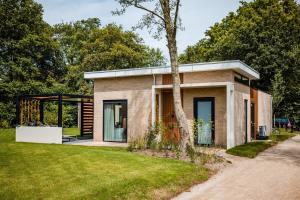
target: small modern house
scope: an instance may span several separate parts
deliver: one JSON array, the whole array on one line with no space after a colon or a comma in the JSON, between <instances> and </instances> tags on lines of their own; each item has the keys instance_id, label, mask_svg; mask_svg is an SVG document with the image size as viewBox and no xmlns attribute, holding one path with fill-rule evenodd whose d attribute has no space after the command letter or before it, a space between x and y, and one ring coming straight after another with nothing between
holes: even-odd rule
<instances>
[{"instance_id":1,"label":"small modern house","mask_svg":"<svg viewBox=\"0 0 300 200\"><path fill-rule=\"evenodd\" d=\"M191 130L194 119L202 119L207 124L211 124L211 126L205 126L199 131L199 135L205 135L206 137L199 137L194 140L199 144L214 144L223 146L229 148L245 143L256 137L260 126L264 127L267 134L270 134L272 125L272 99L270 95L258 90L251 89L250 81L259 79L259 73L241 61L224 61L222 62L213 62L182 65L179 68L181 80L181 85L183 108L189 123ZM138 68L121 70L86 72L84 78L94 80L94 141L115 142L128 142L141 135L146 133L148 127L157 121L161 121L165 124L176 123L173 105L171 71L170 67L153 67L149 68ZM179 131L174 128L174 132Z\"/></svg>"}]
</instances>

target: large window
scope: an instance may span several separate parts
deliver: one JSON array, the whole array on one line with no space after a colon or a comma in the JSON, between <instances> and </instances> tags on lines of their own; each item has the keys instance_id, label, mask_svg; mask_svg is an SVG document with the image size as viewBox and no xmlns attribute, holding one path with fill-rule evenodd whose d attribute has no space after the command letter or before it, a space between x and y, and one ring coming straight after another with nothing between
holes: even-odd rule
<instances>
[{"instance_id":1,"label":"large window","mask_svg":"<svg viewBox=\"0 0 300 200\"><path fill-rule=\"evenodd\" d=\"M127 140L127 100L114 100L112 101L104 101L103 104L103 112L104 114L103 125L104 141L119 142L126 142Z\"/></svg>"}]
</instances>

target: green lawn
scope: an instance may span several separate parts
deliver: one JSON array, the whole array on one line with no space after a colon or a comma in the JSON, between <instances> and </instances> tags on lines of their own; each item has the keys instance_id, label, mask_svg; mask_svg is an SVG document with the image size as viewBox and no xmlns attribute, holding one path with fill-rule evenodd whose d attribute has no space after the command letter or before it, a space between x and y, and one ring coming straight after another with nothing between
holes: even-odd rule
<instances>
[{"instance_id":1,"label":"green lawn","mask_svg":"<svg viewBox=\"0 0 300 200\"><path fill-rule=\"evenodd\" d=\"M78 136L80 135L80 129L78 128L64 128L63 131L64 136L65 135Z\"/></svg>"},{"instance_id":2,"label":"green lawn","mask_svg":"<svg viewBox=\"0 0 300 200\"><path fill-rule=\"evenodd\" d=\"M252 142L242 145L237 146L233 148L227 150L226 152L233 155L238 156L246 157L251 158L257 157L256 156L257 154L272 146L273 144L270 142L266 142L263 141L259 142Z\"/></svg>"},{"instance_id":3,"label":"green lawn","mask_svg":"<svg viewBox=\"0 0 300 200\"><path fill-rule=\"evenodd\" d=\"M151 157L128 152L121 148L89 147L65 145L45 144L19 143L14 143L14 129L0 129L0 199L111 199L167 199L195 184L207 180L209 172L205 168L181 161L177 160Z\"/></svg>"},{"instance_id":4,"label":"green lawn","mask_svg":"<svg viewBox=\"0 0 300 200\"><path fill-rule=\"evenodd\" d=\"M286 132L283 134L272 134L270 137L271 140L275 142L278 142L283 141L287 139L296 135L295 133L286 133Z\"/></svg>"},{"instance_id":5,"label":"green lawn","mask_svg":"<svg viewBox=\"0 0 300 200\"><path fill-rule=\"evenodd\" d=\"M226 151L228 153L236 156L240 156L245 157L252 158L256 157L259 153L272 146L291 137L292 137L299 133L298 132L292 133L285 132L285 130L281 129L279 134L271 134L270 139L272 140L270 141L260 141L252 142L242 145L237 146Z\"/></svg>"}]
</instances>

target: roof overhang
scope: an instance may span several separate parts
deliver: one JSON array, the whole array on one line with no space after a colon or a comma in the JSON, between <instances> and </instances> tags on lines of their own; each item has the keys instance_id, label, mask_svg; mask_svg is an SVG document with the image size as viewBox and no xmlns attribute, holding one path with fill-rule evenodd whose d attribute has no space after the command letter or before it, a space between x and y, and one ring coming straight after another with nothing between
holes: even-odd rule
<instances>
[{"instance_id":1,"label":"roof overhang","mask_svg":"<svg viewBox=\"0 0 300 200\"><path fill-rule=\"evenodd\" d=\"M234 60L232 61L208 62L203 63L185 64L179 66L179 72L182 73L201 72L208 71L229 70L233 70L247 77L251 80L259 79L260 77L259 73L255 70L246 64L238 60ZM84 78L87 79L114 78L118 77L141 76L149 75L166 74L171 74L171 67L161 66L163 67L152 67L136 68L116 70L103 71L85 72L84 74Z\"/></svg>"}]
</instances>

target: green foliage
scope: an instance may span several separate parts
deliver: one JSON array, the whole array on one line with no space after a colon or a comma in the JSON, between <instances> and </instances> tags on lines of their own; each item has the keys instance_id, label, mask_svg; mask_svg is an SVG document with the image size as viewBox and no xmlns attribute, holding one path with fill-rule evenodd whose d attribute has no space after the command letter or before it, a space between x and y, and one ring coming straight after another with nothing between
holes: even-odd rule
<instances>
[{"instance_id":1,"label":"green foliage","mask_svg":"<svg viewBox=\"0 0 300 200\"><path fill-rule=\"evenodd\" d=\"M291 137L293 137L299 132L295 131L295 133L289 133L284 129L275 129L270 136L270 139L274 142L280 142L285 140Z\"/></svg>"},{"instance_id":2,"label":"green foliage","mask_svg":"<svg viewBox=\"0 0 300 200\"><path fill-rule=\"evenodd\" d=\"M155 141L159 138L156 138L160 135L163 130L163 124L159 122L154 125L156 126L149 126L147 132L146 137L147 143L147 147L150 148L154 148L156 147L157 141Z\"/></svg>"},{"instance_id":3,"label":"green foliage","mask_svg":"<svg viewBox=\"0 0 300 200\"><path fill-rule=\"evenodd\" d=\"M138 150L142 149L146 149L147 147L147 140L145 136L137 136L139 137L135 137L135 138L130 140L128 147L128 151L132 151L138 149Z\"/></svg>"},{"instance_id":4,"label":"green foliage","mask_svg":"<svg viewBox=\"0 0 300 200\"><path fill-rule=\"evenodd\" d=\"M51 29L49 25L42 20L42 9L41 5L31 0L22 1L20 0L8 0L6 1L0 1L0 89L0 109L1 121L4 120L10 124L14 123L15 103L15 97L22 94L41 93L58 89L62 89L61 84L61 80L66 71L59 48L58 43L53 39Z\"/></svg>"},{"instance_id":5,"label":"green foliage","mask_svg":"<svg viewBox=\"0 0 300 200\"><path fill-rule=\"evenodd\" d=\"M78 109L77 108L77 104L73 105L72 105L67 104L63 105L63 113L62 117L63 123L63 127L67 127L65 128L72 127L76 127L77 125L77 118L78 112L77 114ZM58 107L57 103L53 103L52 102L48 103L45 103L44 106L44 123L45 125L56 126L58 122Z\"/></svg>"},{"instance_id":6,"label":"green foliage","mask_svg":"<svg viewBox=\"0 0 300 200\"><path fill-rule=\"evenodd\" d=\"M192 124L192 128L193 138L195 141L196 139L195 144L199 142L197 142L199 136L201 137L201 135L199 135L199 128L201 130L204 126L204 125L208 126L207 125L213 129L212 124L214 123L211 121L209 121L206 125L203 119L199 118L200 119L193 119ZM203 131L200 131L200 133L203 133ZM214 142L215 141L212 141L212 145Z\"/></svg>"},{"instance_id":7,"label":"green foliage","mask_svg":"<svg viewBox=\"0 0 300 200\"><path fill-rule=\"evenodd\" d=\"M141 136L131 139L128 150L133 151L131 150L138 149L143 149L164 150L174 150L176 153L178 149L179 151L179 144L175 142L173 138L166 134L170 131L171 131L172 127L165 127L165 125L161 122L156 122L154 126L149 126L145 135L146 136Z\"/></svg>"},{"instance_id":8,"label":"green foliage","mask_svg":"<svg viewBox=\"0 0 300 200\"><path fill-rule=\"evenodd\" d=\"M1 120L0 123L0 128L9 128L9 122L6 120Z\"/></svg>"},{"instance_id":9,"label":"green foliage","mask_svg":"<svg viewBox=\"0 0 300 200\"><path fill-rule=\"evenodd\" d=\"M87 93L92 93L92 85L87 81L83 79L83 71L97 71L117 69L161 65L165 64L165 59L159 49L150 48L143 44L142 40L138 35L131 31L124 31L121 26L111 24L101 27L100 19L94 18L90 18L86 20L82 20L70 23L63 23L54 25L53 30L63 53L65 62L68 66L69 70L65 80L69 87L76 91Z\"/></svg>"},{"instance_id":10,"label":"green foliage","mask_svg":"<svg viewBox=\"0 0 300 200\"><path fill-rule=\"evenodd\" d=\"M196 156L196 152L194 147L190 145L187 145L186 150L186 152L189 157L191 162L194 163L195 161Z\"/></svg>"},{"instance_id":11,"label":"green foliage","mask_svg":"<svg viewBox=\"0 0 300 200\"><path fill-rule=\"evenodd\" d=\"M42 6L32 0L9 0L5 1L0 1L0 106L0 117L1 121L7 121L11 127L15 122L15 100L17 95L28 94L55 93L63 93L92 94L93 83L83 79L83 71L116 69L120 68L139 67L161 65L165 63L165 59L159 49L154 49L144 45L142 39L132 31L125 31L119 26L111 24L101 28L100 19L92 18L71 23L63 23L55 25L52 27L43 20L43 13ZM76 118L72 118L70 114L67 114L64 119L65 125L71 126ZM50 114L48 119L52 124L56 118Z\"/></svg>"},{"instance_id":12,"label":"green foliage","mask_svg":"<svg viewBox=\"0 0 300 200\"><path fill-rule=\"evenodd\" d=\"M243 61L258 71L261 77L259 81L253 82L253 86L268 92L272 92L275 97L275 101L276 107L275 112L279 115L294 117L300 114L300 72L299 68L300 64L300 6L295 0L256 0L248 3L243 1L240 8L234 13L230 13L220 22L213 25L210 29L206 31L206 37L193 46L189 46L180 57L181 63L223 60L233 60L238 59Z\"/></svg>"}]
</instances>

